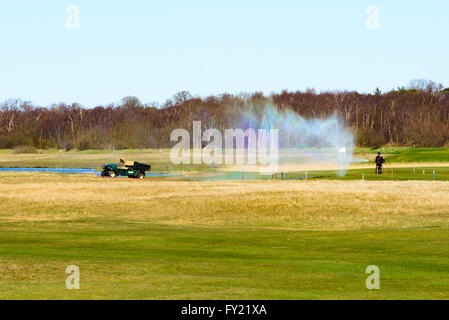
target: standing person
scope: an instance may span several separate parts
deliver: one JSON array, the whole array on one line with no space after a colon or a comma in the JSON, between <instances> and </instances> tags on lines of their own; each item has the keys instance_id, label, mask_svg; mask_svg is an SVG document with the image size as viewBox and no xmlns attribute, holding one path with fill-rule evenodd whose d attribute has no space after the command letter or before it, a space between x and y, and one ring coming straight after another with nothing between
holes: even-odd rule
<instances>
[{"instance_id":1,"label":"standing person","mask_svg":"<svg viewBox=\"0 0 449 320\"><path fill-rule=\"evenodd\" d=\"M381 156L381 152L378 152L375 160L376 166L376 174L382 174L382 166L385 161L382 155Z\"/></svg>"}]
</instances>

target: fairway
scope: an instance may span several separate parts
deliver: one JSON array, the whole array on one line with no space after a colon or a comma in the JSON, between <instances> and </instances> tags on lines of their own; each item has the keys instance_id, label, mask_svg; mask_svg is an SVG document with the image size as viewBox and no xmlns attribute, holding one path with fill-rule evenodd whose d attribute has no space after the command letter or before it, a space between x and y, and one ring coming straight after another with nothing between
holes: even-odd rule
<instances>
[{"instance_id":1,"label":"fairway","mask_svg":"<svg viewBox=\"0 0 449 320\"><path fill-rule=\"evenodd\" d=\"M449 250L447 198L449 181L374 181L314 179L309 180L227 181L180 181L120 179L105 179L85 174L0 172L0 299L7 299L230 299L449 299ZM381 273L381 290L367 290L365 286L365 268L370 265L378 265ZM76 264L80 270L80 290L66 290L66 268Z\"/></svg>"}]
</instances>

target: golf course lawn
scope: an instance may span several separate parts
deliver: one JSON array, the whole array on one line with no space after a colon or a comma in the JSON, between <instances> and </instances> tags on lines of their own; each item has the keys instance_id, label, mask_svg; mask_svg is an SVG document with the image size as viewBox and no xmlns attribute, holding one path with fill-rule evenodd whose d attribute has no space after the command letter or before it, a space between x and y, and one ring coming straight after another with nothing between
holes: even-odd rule
<instances>
[{"instance_id":1,"label":"golf course lawn","mask_svg":"<svg viewBox=\"0 0 449 320\"><path fill-rule=\"evenodd\" d=\"M162 181L126 179L106 179L86 174L28 173L1 172L0 181L0 299L317 299L449 299L449 214L447 208L448 181L333 181L329 180L251 181ZM368 290L365 285L366 269L371 264L380 268L380 290ZM80 270L80 290L66 290L66 267L75 264Z\"/></svg>"},{"instance_id":2,"label":"golf course lawn","mask_svg":"<svg viewBox=\"0 0 449 320\"><path fill-rule=\"evenodd\" d=\"M448 229L379 230L316 232L235 228L211 228L171 227L144 223L98 221L89 224L72 222L19 224L1 224L0 271L0 299L93 299L305 299L448 299L449 246ZM367 290L365 286L365 267L374 264L380 267L381 274L381 290ZM80 290L66 290L65 285L65 268L72 263L80 268Z\"/></svg>"}]
</instances>

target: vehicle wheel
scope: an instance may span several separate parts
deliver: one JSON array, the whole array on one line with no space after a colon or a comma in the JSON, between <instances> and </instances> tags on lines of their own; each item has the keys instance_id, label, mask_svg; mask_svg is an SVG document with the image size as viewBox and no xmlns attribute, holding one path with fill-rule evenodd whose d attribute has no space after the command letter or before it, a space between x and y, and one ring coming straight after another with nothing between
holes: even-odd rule
<instances>
[{"instance_id":1,"label":"vehicle wheel","mask_svg":"<svg viewBox=\"0 0 449 320\"><path fill-rule=\"evenodd\" d=\"M139 179L144 179L145 175L143 172L139 172L136 177Z\"/></svg>"},{"instance_id":2,"label":"vehicle wheel","mask_svg":"<svg viewBox=\"0 0 449 320\"><path fill-rule=\"evenodd\" d=\"M116 172L114 171L109 171L108 174L108 176L112 178L116 177Z\"/></svg>"},{"instance_id":3,"label":"vehicle wheel","mask_svg":"<svg viewBox=\"0 0 449 320\"><path fill-rule=\"evenodd\" d=\"M104 177L106 176L106 171L104 170L102 171L101 172L101 176Z\"/></svg>"}]
</instances>

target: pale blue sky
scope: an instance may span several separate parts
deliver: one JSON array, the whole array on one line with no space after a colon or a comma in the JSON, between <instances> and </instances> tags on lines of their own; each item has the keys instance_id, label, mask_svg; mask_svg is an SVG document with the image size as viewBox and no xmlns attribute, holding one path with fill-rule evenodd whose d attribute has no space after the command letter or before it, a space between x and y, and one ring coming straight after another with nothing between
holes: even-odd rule
<instances>
[{"instance_id":1,"label":"pale blue sky","mask_svg":"<svg viewBox=\"0 0 449 320\"><path fill-rule=\"evenodd\" d=\"M449 0L414 1L408 0L350 0L346 1L324 0L313 1L285 0L272 1L260 0L167 0L163 1L147 0L57 0L23 1L17 0L0 2L0 101L10 98L19 98L44 106L59 102L78 102L87 107L117 102L126 95L134 95L144 102L163 102L179 91L186 90L196 95L261 91L268 93L284 90L304 90L308 87L324 90L344 89L371 92L377 87L386 90L405 85L413 78L426 78L449 85ZM365 11L368 5L377 5L380 10L380 30L369 30L364 26L368 16ZM80 30L66 29L66 7L76 5L80 10Z\"/></svg>"}]
</instances>

